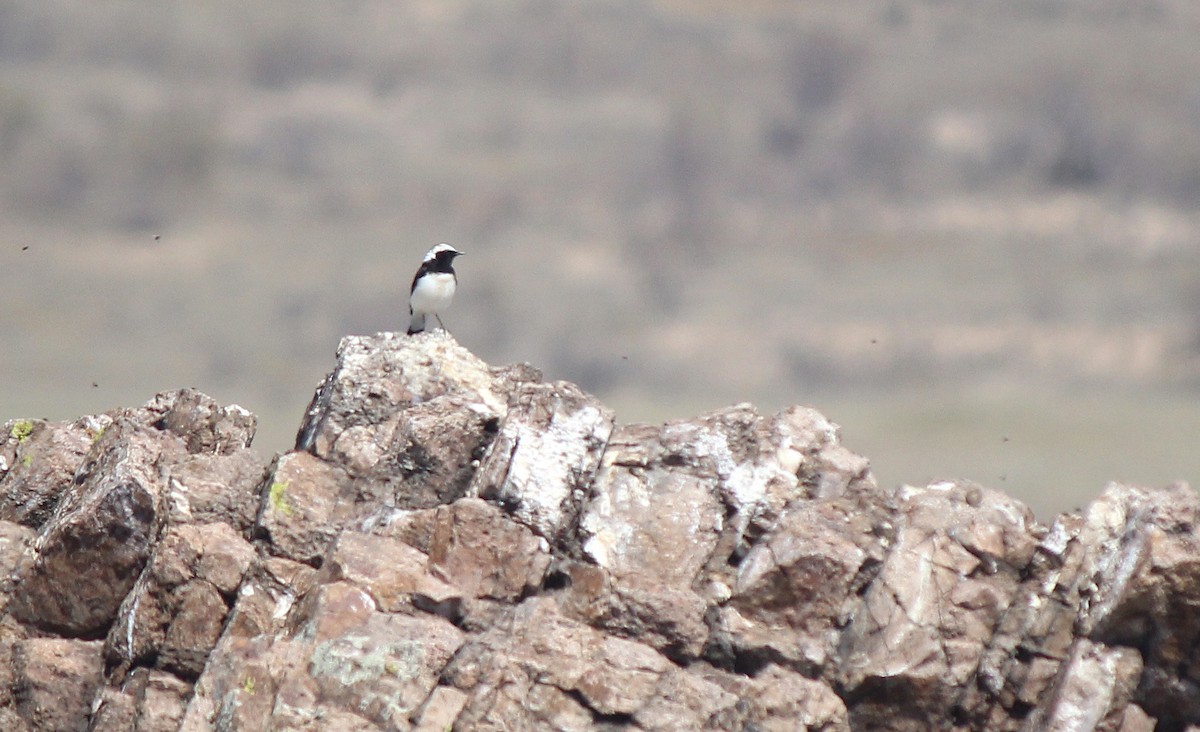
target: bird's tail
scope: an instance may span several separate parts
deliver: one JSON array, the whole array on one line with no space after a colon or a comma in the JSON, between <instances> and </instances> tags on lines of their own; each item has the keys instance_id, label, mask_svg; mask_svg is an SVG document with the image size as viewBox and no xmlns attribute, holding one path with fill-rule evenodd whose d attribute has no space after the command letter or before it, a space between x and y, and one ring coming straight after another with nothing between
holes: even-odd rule
<instances>
[{"instance_id":1,"label":"bird's tail","mask_svg":"<svg viewBox=\"0 0 1200 732\"><path fill-rule=\"evenodd\" d=\"M423 313L413 313L410 322L407 332L408 335L411 335L425 331L425 323L426 315Z\"/></svg>"}]
</instances>

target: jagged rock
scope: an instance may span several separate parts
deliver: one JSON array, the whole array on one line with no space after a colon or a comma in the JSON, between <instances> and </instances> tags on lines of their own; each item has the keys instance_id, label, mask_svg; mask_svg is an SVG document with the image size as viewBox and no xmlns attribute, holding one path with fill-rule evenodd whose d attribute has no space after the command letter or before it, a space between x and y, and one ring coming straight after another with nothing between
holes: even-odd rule
<instances>
[{"instance_id":1,"label":"jagged rock","mask_svg":"<svg viewBox=\"0 0 1200 732\"><path fill-rule=\"evenodd\" d=\"M11 687L1 694L11 700L24 728L30 731L62 732L87 729L93 697L101 681L103 667L100 642L69 639L33 638L14 643L9 650L10 657L2 665L11 668Z\"/></svg>"},{"instance_id":2,"label":"jagged rock","mask_svg":"<svg viewBox=\"0 0 1200 732\"><path fill-rule=\"evenodd\" d=\"M111 417L104 415L97 417L85 417L70 423L50 423L38 420L14 420L6 423L0 436L0 476L3 480L3 491L0 495L0 520L11 521L38 529L48 520L62 493L70 487L75 474L95 440L111 423Z\"/></svg>"},{"instance_id":3,"label":"jagged rock","mask_svg":"<svg viewBox=\"0 0 1200 732\"><path fill-rule=\"evenodd\" d=\"M118 617L109 630L105 654L111 666L151 663L188 680L194 680L199 674L222 629L229 607L255 555L254 549L227 523L173 525L164 532L155 547L153 556L122 604Z\"/></svg>"},{"instance_id":4,"label":"jagged rock","mask_svg":"<svg viewBox=\"0 0 1200 732\"><path fill-rule=\"evenodd\" d=\"M332 709L354 714L382 729L408 729L407 722L430 696L442 669L462 643L463 633L444 619L424 614L411 615L379 611L367 590L343 580L320 585L297 609L291 629L282 636L229 637L217 648L200 680L183 729L210 729L213 724L230 725L236 729L303 729Z\"/></svg>"},{"instance_id":5,"label":"jagged rock","mask_svg":"<svg viewBox=\"0 0 1200 732\"><path fill-rule=\"evenodd\" d=\"M6 605L0 635L23 639L9 647L14 668L26 671L9 686L18 690L12 704L0 702L4 729L88 729L125 729L174 729L183 712L192 683L174 674L130 664L149 661L195 678L221 632L227 597L231 602L255 552L242 536L252 523L264 465L247 447L252 437L256 418L238 406L223 407L195 390L160 393L145 406L86 417L71 423L26 423L30 428L10 429L0 457L12 449L17 469L0 470L0 513L39 530L36 535L7 521L0 522L0 555L6 578L0 589ZM37 638L45 632L72 636L67 639ZM106 673L105 654L115 663Z\"/></svg>"},{"instance_id":6,"label":"jagged rock","mask_svg":"<svg viewBox=\"0 0 1200 732\"><path fill-rule=\"evenodd\" d=\"M171 523L226 523L240 534L248 534L254 524L260 501L260 488L265 477L265 466L260 456L247 448L228 454L192 454L180 463L172 466L169 475L168 515Z\"/></svg>"},{"instance_id":7,"label":"jagged rock","mask_svg":"<svg viewBox=\"0 0 1200 732\"><path fill-rule=\"evenodd\" d=\"M508 602L513 602L537 590L542 584L552 560L548 543L525 526L508 518L500 508L479 499L463 498L447 506L407 513L385 528L375 529L390 536L395 536L424 553L431 567L468 597Z\"/></svg>"},{"instance_id":8,"label":"jagged rock","mask_svg":"<svg viewBox=\"0 0 1200 732\"><path fill-rule=\"evenodd\" d=\"M107 629L149 555L158 526L158 509L165 487L160 465L174 450L178 456L184 453L182 445L156 431L120 420L109 427L90 454L72 489L66 492L36 540L36 559L20 573L9 610L17 620L49 631L82 637L98 637Z\"/></svg>"},{"instance_id":9,"label":"jagged rock","mask_svg":"<svg viewBox=\"0 0 1200 732\"><path fill-rule=\"evenodd\" d=\"M183 440L189 453L227 455L250 446L257 427L257 416L237 405L222 406L210 397L192 389L182 389L176 392L162 392L132 415L136 421L176 435Z\"/></svg>"},{"instance_id":10,"label":"jagged rock","mask_svg":"<svg viewBox=\"0 0 1200 732\"><path fill-rule=\"evenodd\" d=\"M767 417L746 404L663 425L620 425L599 401L567 382L544 383L530 366L491 369L440 331L409 338L388 334L344 339L335 369L317 389L292 450L267 465L249 449L255 417L190 390L162 393L145 405L65 423L8 421L0 449L0 729L183 730L826 730L1187 730L1200 725L1200 500L1186 485L1158 491L1113 484L1085 510L1040 526L1023 504L965 481L881 489L864 459L841 446L836 425L814 410L797 406Z\"/></svg>"},{"instance_id":11,"label":"jagged rock","mask_svg":"<svg viewBox=\"0 0 1200 732\"><path fill-rule=\"evenodd\" d=\"M549 541L562 542L573 527L613 428L613 412L570 383L558 382L551 384L522 384L516 389L499 432L477 473L471 493L499 503L523 524Z\"/></svg>"},{"instance_id":12,"label":"jagged rock","mask_svg":"<svg viewBox=\"0 0 1200 732\"><path fill-rule=\"evenodd\" d=\"M927 729L928 719L954 705L975 674L991 632L1007 608L1034 553L1033 516L1028 509L1007 496L972 485L939 482L922 489L906 487L900 491L896 529L881 570L866 589L839 642L840 663L836 677L851 698L871 697L852 707L852 721L858 726ZM875 689L886 689L891 701L883 703L883 695L870 693Z\"/></svg>"},{"instance_id":13,"label":"jagged rock","mask_svg":"<svg viewBox=\"0 0 1200 732\"><path fill-rule=\"evenodd\" d=\"M279 556L315 565L324 554L330 542L345 525L357 517L365 504L358 493L358 486L350 481L344 470L304 452L291 452L278 458L267 489L263 494L255 531L257 536L266 540L272 552Z\"/></svg>"},{"instance_id":14,"label":"jagged rock","mask_svg":"<svg viewBox=\"0 0 1200 732\"><path fill-rule=\"evenodd\" d=\"M374 607L383 612L405 612L412 613L421 608L444 608L442 612L456 616L455 608L461 605L464 596L455 586L434 575L428 556L419 550L401 541L386 537L348 532L341 535L333 546L318 578L323 583L345 581L367 593Z\"/></svg>"},{"instance_id":15,"label":"jagged rock","mask_svg":"<svg viewBox=\"0 0 1200 732\"><path fill-rule=\"evenodd\" d=\"M851 461L837 449L836 428L815 411L795 408L766 419L749 405L740 405L689 421L680 421L657 427L646 425L621 426L611 437L589 501L579 520L579 544L589 564L572 566L570 607L582 618L627 636L642 638L673 658L696 659L708 642L712 624L706 621L732 593L737 566L752 544L777 524L782 513L815 489L833 497L851 488L874 488L864 460Z\"/></svg>"},{"instance_id":16,"label":"jagged rock","mask_svg":"<svg viewBox=\"0 0 1200 732\"><path fill-rule=\"evenodd\" d=\"M477 411L497 419L505 413L509 394L517 383L540 381L540 374L528 366L493 370L442 331L436 331L411 339L399 334L385 333L375 337L348 336L338 347L338 364L317 389L298 433L296 448L342 464L372 466L391 446L395 425L404 410L444 396L460 396Z\"/></svg>"},{"instance_id":17,"label":"jagged rock","mask_svg":"<svg viewBox=\"0 0 1200 732\"><path fill-rule=\"evenodd\" d=\"M664 703L659 690L670 677L685 673L646 645L608 636L581 623L564 618L551 598L533 598L520 604L504 623L496 625L467 643L445 672L445 680L468 695L458 723L470 729L587 729L599 718L629 717L656 702ZM697 697L703 702L699 709L688 709L688 717L674 719L673 729L701 728L723 708L733 708L738 698L696 678L693 682L706 687Z\"/></svg>"},{"instance_id":18,"label":"jagged rock","mask_svg":"<svg viewBox=\"0 0 1200 732\"><path fill-rule=\"evenodd\" d=\"M12 522L0 521L0 612L6 606L13 590L15 576L21 563L27 559L36 534L32 529Z\"/></svg>"},{"instance_id":19,"label":"jagged rock","mask_svg":"<svg viewBox=\"0 0 1200 732\"><path fill-rule=\"evenodd\" d=\"M442 732L453 728L454 723L461 713L467 698L466 694L454 688L445 686L439 686L434 689L414 720L413 732Z\"/></svg>"},{"instance_id":20,"label":"jagged rock","mask_svg":"<svg viewBox=\"0 0 1200 732\"><path fill-rule=\"evenodd\" d=\"M1200 642L1200 537L1196 534L1200 516L1200 501L1192 490L1181 484L1167 490L1150 491L1123 486L1112 486L1086 509L1078 538L1091 550L1082 558L1077 583L1084 603L1075 633L1106 645L1098 650L1078 648L1083 638L1076 640L1062 672L1064 676L1087 674L1086 666L1104 658L1105 669L1094 673L1130 676L1136 680L1138 704L1163 725L1180 727L1200 720L1200 667L1194 654ZM1125 647L1142 650L1132 658L1107 659L1112 650ZM1109 716L1119 715L1125 701L1116 688ZM1136 662L1137 670L1117 674Z\"/></svg>"},{"instance_id":21,"label":"jagged rock","mask_svg":"<svg viewBox=\"0 0 1200 732\"><path fill-rule=\"evenodd\" d=\"M119 689L111 687L104 689L95 706L90 732L126 732L133 729L139 732L174 732L179 729L191 691L191 685L168 672L138 667Z\"/></svg>"},{"instance_id":22,"label":"jagged rock","mask_svg":"<svg viewBox=\"0 0 1200 732\"><path fill-rule=\"evenodd\" d=\"M784 512L774 529L753 546L738 567L727 602L715 609L709 653L732 664L754 667L769 662L782 663L816 676L836 653L841 634L852 613L852 606L883 560L884 548L875 532L878 525L850 499L797 503Z\"/></svg>"},{"instance_id":23,"label":"jagged rock","mask_svg":"<svg viewBox=\"0 0 1200 732\"><path fill-rule=\"evenodd\" d=\"M1016 729L1014 718L1107 720L1100 728L1119 729L1123 719L1149 715L1171 729L1200 721L1197 672L1183 660L1193 657L1180 648L1196 648L1200 589L1191 579L1200 559L1196 529L1200 503L1192 490L1182 485L1153 491L1113 484L1080 515L1062 515L1042 538L1022 584L997 630L978 670L979 689L965 695L963 705L977 725ZM1099 673L1106 681L1084 697L1068 693L1078 679L1095 678ZM1135 690L1128 690L1130 677L1136 678ZM1125 649L1145 649L1131 657Z\"/></svg>"},{"instance_id":24,"label":"jagged rock","mask_svg":"<svg viewBox=\"0 0 1200 732\"><path fill-rule=\"evenodd\" d=\"M722 725L728 729L757 729L781 732L798 729L834 732L847 732L851 729L845 705L829 686L776 666L769 666L751 679L725 674L726 683L744 702L744 709L740 709L736 724Z\"/></svg>"},{"instance_id":25,"label":"jagged rock","mask_svg":"<svg viewBox=\"0 0 1200 732\"><path fill-rule=\"evenodd\" d=\"M1050 693L1033 713L1027 723L1028 728L1051 730L1093 729L1100 730L1126 730L1125 716L1143 671L1143 662L1138 652L1130 648L1106 646L1081 637L1073 646L1071 654L1064 662L1064 669Z\"/></svg>"}]
</instances>

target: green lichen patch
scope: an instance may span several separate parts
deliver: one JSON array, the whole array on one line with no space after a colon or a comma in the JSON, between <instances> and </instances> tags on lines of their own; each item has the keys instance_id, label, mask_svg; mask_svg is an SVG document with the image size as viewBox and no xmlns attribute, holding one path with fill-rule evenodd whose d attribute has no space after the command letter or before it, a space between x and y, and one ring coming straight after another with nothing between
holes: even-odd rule
<instances>
[{"instance_id":1,"label":"green lichen patch","mask_svg":"<svg viewBox=\"0 0 1200 732\"><path fill-rule=\"evenodd\" d=\"M288 502L285 493L291 481L276 481L270 486L269 493L269 499L273 509L289 516L292 514L292 505Z\"/></svg>"},{"instance_id":2,"label":"green lichen patch","mask_svg":"<svg viewBox=\"0 0 1200 732\"><path fill-rule=\"evenodd\" d=\"M19 420L13 424L10 430L10 435L20 443L24 443L29 438L33 431L34 426L33 422L26 420Z\"/></svg>"}]
</instances>

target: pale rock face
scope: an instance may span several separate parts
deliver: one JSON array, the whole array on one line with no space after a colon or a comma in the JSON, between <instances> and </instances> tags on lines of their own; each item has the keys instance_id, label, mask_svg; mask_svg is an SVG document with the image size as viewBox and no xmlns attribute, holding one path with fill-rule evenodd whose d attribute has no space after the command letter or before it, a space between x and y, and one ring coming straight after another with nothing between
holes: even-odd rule
<instances>
[{"instance_id":1,"label":"pale rock face","mask_svg":"<svg viewBox=\"0 0 1200 732\"><path fill-rule=\"evenodd\" d=\"M613 430L613 413L573 384L559 382L552 384L524 384L515 393L496 437L480 466L471 489L472 494L496 501L506 506L517 520L548 541L554 541L573 528L584 495L599 467L601 455Z\"/></svg>"},{"instance_id":2,"label":"pale rock face","mask_svg":"<svg viewBox=\"0 0 1200 732\"><path fill-rule=\"evenodd\" d=\"M616 730L884 730L1183 729L1200 723L1200 677L1194 657L1200 638L1200 499L1184 485L1159 492L1114 484L1084 511L1041 526L1024 506L999 492L959 480L881 489L864 459L840 445L837 426L812 408L793 407L767 417L745 403L665 425L620 424L599 400L567 382L544 383L533 367L491 368L442 333L413 338L387 334L347 337L303 419L295 450L267 461L250 450L256 418L191 390L160 393L145 405L63 423L10 420L0 438L0 728L18 730Z\"/></svg>"}]
</instances>

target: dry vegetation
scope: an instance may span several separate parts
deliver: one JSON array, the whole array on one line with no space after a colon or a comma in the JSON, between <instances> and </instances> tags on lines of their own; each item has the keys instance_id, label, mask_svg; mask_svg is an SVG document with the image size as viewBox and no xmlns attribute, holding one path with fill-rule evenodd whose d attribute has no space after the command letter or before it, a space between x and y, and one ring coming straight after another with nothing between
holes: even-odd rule
<instances>
[{"instance_id":1,"label":"dry vegetation","mask_svg":"<svg viewBox=\"0 0 1200 732\"><path fill-rule=\"evenodd\" d=\"M447 320L461 341L491 361L528 360L599 393L627 419L675 416L735 400L815 403L844 424L849 445L873 457L884 480L922 480L945 470L1017 490L1042 508L1061 508L1061 482L1123 447L1132 481L1189 477L1200 457L1160 449L1169 436L1195 434L1200 410L1176 408L1200 395L1200 169L1199 6L1184 2L691 2L233 2L16 0L0 7L0 415L66 416L142 399L158 388L193 385L261 413L266 450L282 447L340 334L399 328L409 270L430 243L447 239L464 249L462 295ZM1092 435L1097 413L1112 414L1120 434ZM1030 436L996 452L1001 431ZM1066 486L1094 494L1096 483Z\"/></svg>"}]
</instances>

